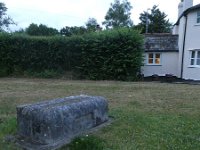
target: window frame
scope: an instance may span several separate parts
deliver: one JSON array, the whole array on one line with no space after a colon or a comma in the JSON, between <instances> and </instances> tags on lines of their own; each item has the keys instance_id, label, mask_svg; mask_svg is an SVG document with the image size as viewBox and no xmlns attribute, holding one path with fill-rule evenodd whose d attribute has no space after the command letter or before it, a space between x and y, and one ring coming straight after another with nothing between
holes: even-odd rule
<instances>
[{"instance_id":1,"label":"window frame","mask_svg":"<svg viewBox=\"0 0 200 150\"><path fill-rule=\"evenodd\" d=\"M200 49L195 49L197 50L190 50L190 56L189 67L200 67Z\"/></svg>"},{"instance_id":2,"label":"window frame","mask_svg":"<svg viewBox=\"0 0 200 150\"><path fill-rule=\"evenodd\" d=\"M151 66L160 66L161 64L161 59L162 61L161 57L162 59L162 54L159 52L148 52L146 55L146 65ZM156 63L156 59L159 59L159 63ZM156 54L157 56L159 53L159 58L156 58ZM152 63L149 63L149 60L152 60ZM153 57L149 57L152 53Z\"/></svg>"},{"instance_id":3,"label":"window frame","mask_svg":"<svg viewBox=\"0 0 200 150\"><path fill-rule=\"evenodd\" d=\"M200 24L200 11L197 11L197 15L196 22L198 24Z\"/></svg>"}]
</instances>

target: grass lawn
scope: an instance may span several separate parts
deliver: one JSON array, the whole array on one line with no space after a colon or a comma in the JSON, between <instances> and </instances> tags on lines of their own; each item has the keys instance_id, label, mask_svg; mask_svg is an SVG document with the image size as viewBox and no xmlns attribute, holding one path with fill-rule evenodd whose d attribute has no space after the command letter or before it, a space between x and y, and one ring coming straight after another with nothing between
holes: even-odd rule
<instances>
[{"instance_id":1,"label":"grass lawn","mask_svg":"<svg viewBox=\"0 0 200 150\"><path fill-rule=\"evenodd\" d=\"M103 81L74 81L60 80L30 79L0 78L0 149L5 150L16 149L16 147L5 142L3 137L8 134L12 134L16 132L16 105L41 101L43 100L82 94L105 96L109 101L109 115L114 116L114 122L110 125L102 129L93 135L103 141L103 146L105 150L133 150L137 149L146 150L152 150L156 149L169 150L186 150L184 149L193 150L200 149L200 85L175 84L143 82L125 82Z\"/></svg>"}]
</instances>

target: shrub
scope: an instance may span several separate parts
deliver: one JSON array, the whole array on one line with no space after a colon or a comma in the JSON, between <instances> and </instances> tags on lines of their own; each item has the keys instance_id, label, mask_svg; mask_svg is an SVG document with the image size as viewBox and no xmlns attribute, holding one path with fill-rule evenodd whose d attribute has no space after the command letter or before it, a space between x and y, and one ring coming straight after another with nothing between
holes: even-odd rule
<instances>
[{"instance_id":1,"label":"shrub","mask_svg":"<svg viewBox=\"0 0 200 150\"><path fill-rule=\"evenodd\" d=\"M0 64L4 64L5 68L9 69L9 74L15 73L15 68L20 68L24 71L29 70L36 72L41 72L45 70L73 70L76 65L81 63L79 62L80 58L81 50L79 42L78 41L82 38L78 37L67 38L61 37L35 37L15 35L4 34L0 34Z\"/></svg>"},{"instance_id":2,"label":"shrub","mask_svg":"<svg viewBox=\"0 0 200 150\"><path fill-rule=\"evenodd\" d=\"M61 76L61 72L60 72L53 70L45 70L40 72L36 72L29 70L27 71L25 71L24 74L26 76L34 77L43 78L59 78L57 77Z\"/></svg>"},{"instance_id":3,"label":"shrub","mask_svg":"<svg viewBox=\"0 0 200 150\"><path fill-rule=\"evenodd\" d=\"M5 77L9 75L9 71L7 67L3 65L0 65L0 77Z\"/></svg>"},{"instance_id":4,"label":"shrub","mask_svg":"<svg viewBox=\"0 0 200 150\"><path fill-rule=\"evenodd\" d=\"M82 47L82 57L80 71L86 78L98 80L133 80L137 78L137 74L139 74L142 63L143 57L142 59L143 49L143 37L136 31L132 29L124 28L114 30L109 30L93 34L87 35L84 37L84 41Z\"/></svg>"},{"instance_id":5,"label":"shrub","mask_svg":"<svg viewBox=\"0 0 200 150\"><path fill-rule=\"evenodd\" d=\"M79 78L83 78L97 80L134 80L139 72L142 61L142 56L143 38L136 30L125 28L122 29L110 30L88 34L81 36L63 37L59 36L51 37L35 37L23 35L4 34L0 34L0 76L5 76L13 74L23 74L24 72L28 72L34 76L51 78L56 76L58 72L76 72L77 75L80 75Z\"/></svg>"}]
</instances>

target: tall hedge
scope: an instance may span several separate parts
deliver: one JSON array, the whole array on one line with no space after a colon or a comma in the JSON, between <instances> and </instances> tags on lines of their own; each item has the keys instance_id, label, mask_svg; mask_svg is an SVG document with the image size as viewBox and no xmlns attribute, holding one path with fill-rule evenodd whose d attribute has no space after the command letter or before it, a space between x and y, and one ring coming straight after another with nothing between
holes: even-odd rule
<instances>
[{"instance_id":1,"label":"tall hedge","mask_svg":"<svg viewBox=\"0 0 200 150\"><path fill-rule=\"evenodd\" d=\"M140 72L140 68L142 64L143 44L143 37L136 31L132 29L122 28L121 29L109 30L90 35L85 36L84 41L82 47L81 72L85 77L90 79L105 80L134 80L139 73Z\"/></svg>"},{"instance_id":2,"label":"tall hedge","mask_svg":"<svg viewBox=\"0 0 200 150\"><path fill-rule=\"evenodd\" d=\"M24 36L4 34L0 34L0 66L4 66L11 74L17 67L24 71L29 70L36 71L34 72L39 72L46 69L49 70L62 70L64 71L73 70L76 65L77 67L80 63L81 51L81 37L63 38L65 37L38 37Z\"/></svg>"},{"instance_id":3,"label":"tall hedge","mask_svg":"<svg viewBox=\"0 0 200 150\"><path fill-rule=\"evenodd\" d=\"M36 72L40 72L44 70L67 71L75 71L79 73L82 77L87 79L106 80L110 79L115 80L123 80L134 79L138 73L142 64L142 56L143 38L138 32L131 29L127 29L123 29L111 30L94 33L81 36L74 36L69 38L63 37L38 37L24 36L8 34L0 34L0 74L11 74L17 70L25 71L30 70Z\"/></svg>"}]
</instances>

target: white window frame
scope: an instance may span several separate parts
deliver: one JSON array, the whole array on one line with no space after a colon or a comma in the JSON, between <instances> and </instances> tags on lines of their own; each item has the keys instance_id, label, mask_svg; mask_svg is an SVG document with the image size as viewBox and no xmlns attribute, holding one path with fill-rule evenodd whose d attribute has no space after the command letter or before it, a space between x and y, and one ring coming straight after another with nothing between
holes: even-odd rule
<instances>
[{"instance_id":1,"label":"white window frame","mask_svg":"<svg viewBox=\"0 0 200 150\"><path fill-rule=\"evenodd\" d=\"M150 52L146 54L146 65L152 65L157 66L161 65L161 60L162 54L158 52ZM160 62L158 65L156 62L156 55L159 54L160 55L160 59L159 57L160 60ZM149 58L150 60L149 55L152 54L153 54L153 59L152 57L153 63L149 63Z\"/></svg>"},{"instance_id":2,"label":"white window frame","mask_svg":"<svg viewBox=\"0 0 200 150\"><path fill-rule=\"evenodd\" d=\"M198 57L198 53L199 53L199 55L200 55L200 49L197 50L190 50L190 60L189 63L190 63L189 67L200 67L200 56ZM192 57L192 54L194 54L194 57ZM194 62L192 63L192 61ZM199 61L199 62L198 61ZM199 64L198 64L199 63Z\"/></svg>"},{"instance_id":3,"label":"white window frame","mask_svg":"<svg viewBox=\"0 0 200 150\"><path fill-rule=\"evenodd\" d=\"M197 14L197 18L196 23L199 24L200 24L200 11L198 11Z\"/></svg>"}]
</instances>

